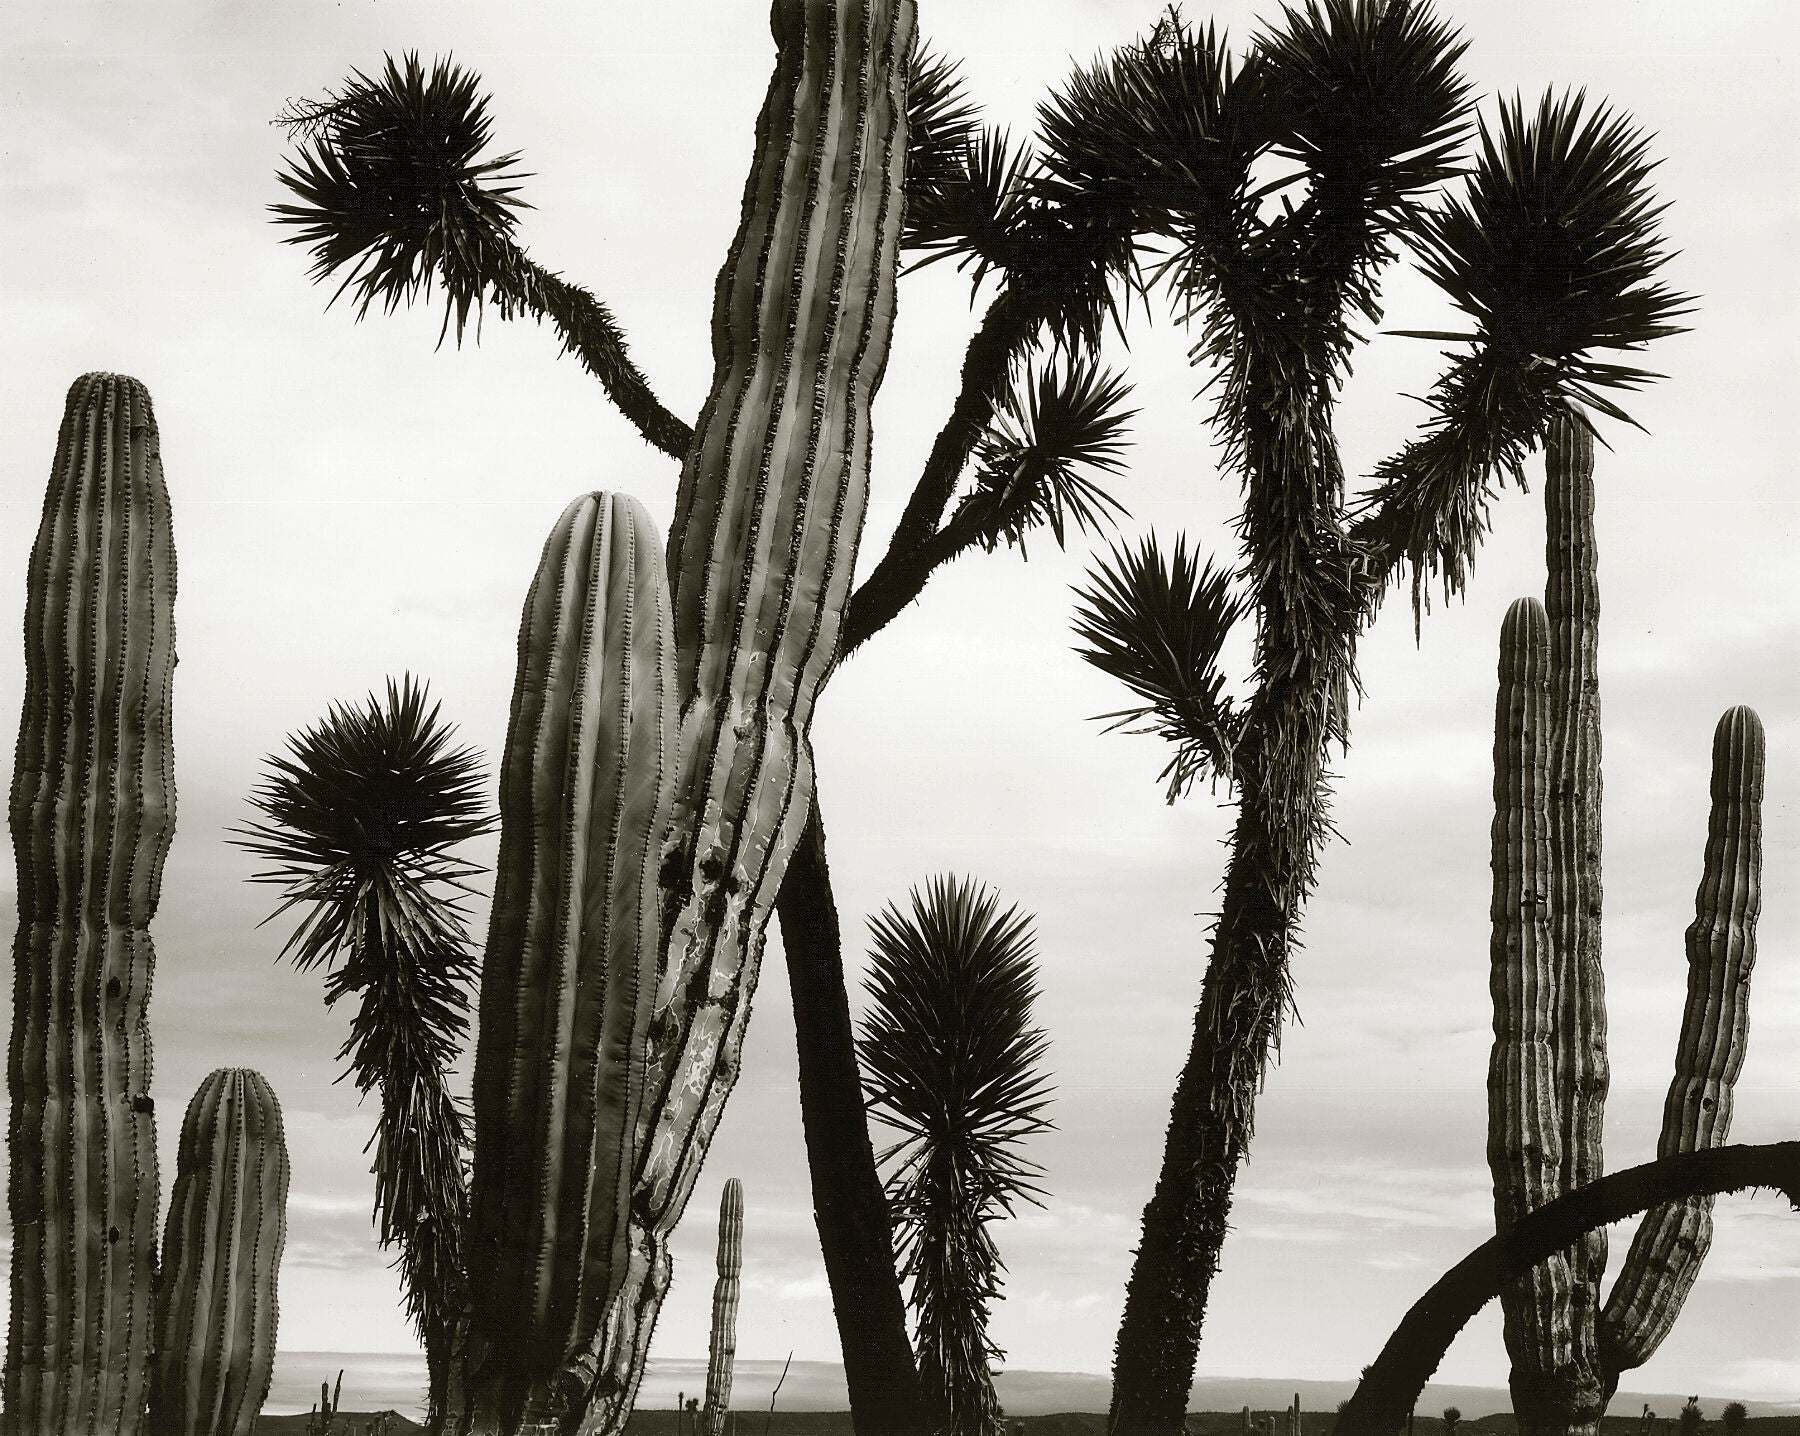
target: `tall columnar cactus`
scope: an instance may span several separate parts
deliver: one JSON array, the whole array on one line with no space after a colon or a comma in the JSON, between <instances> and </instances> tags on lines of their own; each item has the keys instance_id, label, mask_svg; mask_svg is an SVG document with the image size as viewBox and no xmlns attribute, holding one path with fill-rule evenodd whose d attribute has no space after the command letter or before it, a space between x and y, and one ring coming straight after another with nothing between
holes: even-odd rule
<instances>
[{"instance_id":1,"label":"tall columnar cactus","mask_svg":"<svg viewBox=\"0 0 1800 1436\"><path fill-rule=\"evenodd\" d=\"M1599 960L1599 756L1591 439L1567 421L1553 432L1546 463L1551 612L1529 598L1514 603L1502 631L1495 753L1491 982L1495 1037L1489 1072L1489 1158L1501 1231L1557 1196L1602 1176L1600 1134L1607 1084L1603 982ZM1605 1259L1604 1241L1589 1241L1549 1258L1502 1293L1515 1408L1524 1432L1592 1432L1623 1372L1643 1363L1669 1330L1697 1274L1710 1234L1710 1202L1697 1199L1648 1213L1602 1315L1597 1296ZM1722 1144L1728 1132L1731 1087L1743 1060L1759 891L1763 741L1756 715L1741 707L1724 715L1715 738L1710 826L1695 922L1688 933L1689 995L1658 1155Z\"/></svg>"},{"instance_id":2,"label":"tall columnar cactus","mask_svg":"<svg viewBox=\"0 0 1800 1436\"><path fill-rule=\"evenodd\" d=\"M183 1123L163 1245L162 1270L156 1305L157 1348L148 1409L150 1436L250 1436L270 1384L276 1347L279 1269L285 1240L289 1164L279 1103L265 1078L249 1069L217 1069L203 1081L190 1102Z\"/></svg>"},{"instance_id":3,"label":"tall columnar cactus","mask_svg":"<svg viewBox=\"0 0 1800 1436\"><path fill-rule=\"evenodd\" d=\"M669 548L682 702L675 818L662 852L663 940L648 1089L638 1129L631 1260L594 1373L594 1430L617 1431L629 1413L669 1274L668 1234L681 1216L736 1075L769 916L807 810L813 777L808 734L815 699L835 656L867 494L871 405L886 362L893 315L905 148L905 60L915 26L913 0L775 0L772 22L778 49L737 234L715 291L715 380L683 471Z\"/></svg>"},{"instance_id":4,"label":"tall columnar cactus","mask_svg":"<svg viewBox=\"0 0 1800 1436\"><path fill-rule=\"evenodd\" d=\"M475 1144L470 1227L471 1306L466 1398L478 1430L511 1429L531 1408L546 1409L564 1362L591 1351L623 1276L645 1047L656 986L659 844L670 823L675 763L675 667L668 588L658 537L641 505L627 496L593 493L571 502L549 537L525 606L500 798L502 835L482 987L474 1088Z\"/></svg>"},{"instance_id":5,"label":"tall columnar cactus","mask_svg":"<svg viewBox=\"0 0 1800 1436\"><path fill-rule=\"evenodd\" d=\"M744 1213L742 1183L735 1176L726 1182L721 1195L717 1255L717 1275L714 1289L703 1429L710 1436L723 1436L730 1399L735 1356L736 1320L740 1296Z\"/></svg>"},{"instance_id":6,"label":"tall columnar cactus","mask_svg":"<svg viewBox=\"0 0 1800 1436\"><path fill-rule=\"evenodd\" d=\"M145 388L125 376L95 373L79 378L69 391L52 475L28 570L24 701L9 812L18 872L19 925L14 947L14 1015L8 1067L12 1279L4 1390L4 1430L19 1436L68 1431L128 1433L140 1430L149 1374L158 1192L147 1007L155 958L149 933L176 811L170 714L174 650L175 558L155 420Z\"/></svg>"}]
</instances>

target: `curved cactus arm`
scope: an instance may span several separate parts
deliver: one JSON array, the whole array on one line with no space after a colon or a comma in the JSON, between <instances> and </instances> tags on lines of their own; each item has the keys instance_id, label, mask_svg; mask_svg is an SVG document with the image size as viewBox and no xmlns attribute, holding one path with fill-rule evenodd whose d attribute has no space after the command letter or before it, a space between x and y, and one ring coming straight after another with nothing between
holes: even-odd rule
<instances>
[{"instance_id":1,"label":"curved cactus arm","mask_svg":"<svg viewBox=\"0 0 1800 1436\"><path fill-rule=\"evenodd\" d=\"M163 1247L163 1268L156 1306L157 1356L150 1389L148 1429L152 1436L251 1436L270 1385L277 1342L279 1270L285 1243L289 1164L279 1103L266 1080L252 1069L217 1069L199 1084L183 1122Z\"/></svg>"},{"instance_id":2,"label":"curved cactus arm","mask_svg":"<svg viewBox=\"0 0 1800 1436\"><path fill-rule=\"evenodd\" d=\"M1756 712L1741 705L1722 715L1714 732L1711 775L1711 809L1694 921L1685 932L1689 979L1673 1079L1667 1096L1658 1148L1659 1158L1723 1144L1729 1132L1735 1082L1744 1060L1748 1031L1748 1002L1761 900L1762 810L1766 740ZM1640 1225L1602 1315L1601 1342L1610 1387L1619 1373L1644 1365L1668 1333L1696 1279L1710 1243L1713 1222L1710 1196L1651 1209Z\"/></svg>"},{"instance_id":3,"label":"curved cactus arm","mask_svg":"<svg viewBox=\"0 0 1800 1436\"><path fill-rule=\"evenodd\" d=\"M475 1143L470 1220L471 1311L464 1400L480 1430L511 1429L530 1405L545 1406L561 1365L591 1348L625 1267L626 1229L658 949L657 848L669 821L674 775L675 663L664 561L654 526L636 499L595 492L570 503L550 535L525 606L500 798L502 831L490 933L482 979L474 1088Z\"/></svg>"},{"instance_id":4,"label":"curved cactus arm","mask_svg":"<svg viewBox=\"0 0 1800 1436\"><path fill-rule=\"evenodd\" d=\"M807 737L814 701L834 659L866 500L872 401L885 364L892 324L905 146L905 60L914 24L913 0L775 0L772 19L778 61L761 117L740 227L718 284L714 323L716 376L681 483L669 550L683 691L679 797L660 872L666 915L649 1093L639 1133L631 1267L595 1369L591 1430L616 1431L629 1412L669 1274L667 1249L734 1081L772 904L808 809L813 770Z\"/></svg>"},{"instance_id":5,"label":"curved cactus arm","mask_svg":"<svg viewBox=\"0 0 1800 1436\"><path fill-rule=\"evenodd\" d=\"M744 1210L742 1184L735 1176L726 1182L721 1195L717 1255L717 1272L713 1300L703 1429L711 1436L723 1436L730 1401L735 1355L736 1320L740 1298Z\"/></svg>"},{"instance_id":6,"label":"curved cactus arm","mask_svg":"<svg viewBox=\"0 0 1800 1436\"><path fill-rule=\"evenodd\" d=\"M1601 960L1601 741L1597 654L1600 609L1594 524L1593 432L1573 413L1566 410L1552 422L1545 445L1546 597L1551 649L1551 904L1557 956L1559 1071L1563 1111L1562 1190L1572 1190L1597 1180L1604 1171L1602 1143L1605 1101L1609 1085L1606 1008ZM1605 1405L1597 1326L1600 1286L1608 1256L1605 1230L1587 1232L1569 1255L1568 1364L1552 1391L1535 1394L1520 1416L1529 1423L1534 1410L1550 1428L1589 1427L1598 1421Z\"/></svg>"},{"instance_id":7,"label":"curved cactus arm","mask_svg":"<svg viewBox=\"0 0 1800 1436\"><path fill-rule=\"evenodd\" d=\"M1337 1416L1331 1436L1399 1436L1423 1389L1457 1335L1483 1306L1524 1271L1577 1241L1582 1232L1627 1218L1658 1204L1755 1188L1777 1189L1800 1210L1800 1140L1772 1144L1726 1146L1667 1157L1603 1177L1592 1185L1564 1195L1527 1217L1509 1232L1489 1239L1449 1270L1410 1308Z\"/></svg>"},{"instance_id":8,"label":"curved cactus arm","mask_svg":"<svg viewBox=\"0 0 1800 1436\"><path fill-rule=\"evenodd\" d=\"M175 816L171 707L175 557L155 419L146 389L126 376L94 373L72 384L28 574L24 698L9 812L18 872L19 925L14 945L14 1016L8 1067L12 1278L1 1431L20 1434L72 1430L130 1433L140 1428L149 1372L158 1190L147 1008L155 959L149 932Z\"/></svg>"},{"instance_id":9,"label":"curved cactus arm","mask_svg":"<svg viewBox=\"0 0 1800 1436\"><path fill-rule=\"evenodd\" d=\"M1562 1193L1562 1115L1557 1077L1557 983L1551 907L1549 692L1550 641L1545 610L1535 599L1522 598L1509 607L1501 633L1495 731L1490 978L1494 1032L1488 1075L1488 1159L1494 1183L1496 1230L1503 1233ZM1515 1391L1569 1365L1570 1339L1567 1318L1570 1277L1567 1255L1561 1252L1519 1278L1502 1293L1505 1343L1513 1364Z\"/></svg>"}]
</instances>

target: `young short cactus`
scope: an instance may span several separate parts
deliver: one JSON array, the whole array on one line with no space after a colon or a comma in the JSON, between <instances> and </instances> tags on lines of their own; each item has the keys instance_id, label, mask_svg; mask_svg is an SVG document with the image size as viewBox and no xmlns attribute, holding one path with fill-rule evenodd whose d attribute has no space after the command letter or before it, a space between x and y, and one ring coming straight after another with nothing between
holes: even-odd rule
<instances>
[{"instance_id":1,"label":"young short cactus","mask_svg":"<svg viewBox=\"0 0 1800 1436\"><path fill-rule=\"evenodd\" d=\"M729 1406L735 1355L736 1318L740 1299L744 1210L742 1184L735 1176L726 1182L721 1195L717 1255L717 1274L714 1291L703 1429L705 1436L723 1436Z\"/></svg>"},{"instance_id":2,"label":"young short cactus","mask_svg":"<svg viewBox=\"0 0 1800 1436\"><path fill-rule=\"evenodd\" d=\"M218 1069L201 1083L190 1103L183 1123L163 1247L161 1280L156 1303L157 1352L150 1393L149 1432L157 1436L251 1436L272 1378L278 1317L278 1277L285 1239L289 1165L279 1104L264 1077L248 1069Z\"/></svg>"},{"instance_id":3,"label":"young short cactus","mask_svg":"<svg viewBox=\"0 0 1800 1436\"><path fill-rule=\"evenodd\" d=\"M1495 1037L1489 1072L1489 1158L1501 1231L1553 1198L1601 1176L1599 1135L1607 1084L1603 985L1599 964L1599 742L1594 660L1598 597L1593 565L1591 440L1565 421L1553 435L1547 461L1552 613L1528 598L1513 604L1502 631L1495 755L1491 982ZM1541 1263L1502 1294L1515 1407L1523 1432L1594 1431L1623 1371L1642 1364L1668 1332L1697 1274L1710 1234L1710 1202L1700 1199L1647 1212L1602 1315L1597 1297L1605 1244L1588 1241ZM1763 739L1755 713L1739 707L1721 718L1714 745L1711 820L1695 921L1688 931L1689 995L1658 1155L1666 1156L1724 1142L1747 1033L1747 999L1759 897Z\"/></svg>"},{"instance_id":4,"label":"young short cactus","mask_svg":"<svg viewBox=\"0 0 1800 1436\"><path fill-rule=\"evenodd\" d=\"M149 1374L158 1192L147 1007L155 958L149 932L176 812L170 715L174 649L175 558L154 413L146 390L134 379L96 372L77 379L68 394L57 453L28 571L24 700L9 814L18 870L19 929L15 945L15 1014L9 1055L12 1270L2 1429L18 1436L65 1430L129 1433L140 1430Z\"/></svg>"},{"instance_id":5,"label":"young short cactus","mask_svg":"<svg viewBox=\"0 0 1800 1436\"><path fill-rule=\"evenodd\" d=\"M644 509L630 497L594 492L569 504L549 537L525 606L500 798L502 835L481 997L474 1089L475 1148L470 1217L471 1321L465 1396L479 1430L511 1428L531 1406L547 1409L563 1362L590 1350L623 1276L644 1054L656 985L658 845L669 824L675 765L675 670L668 591L658 537Z\"/></svg>"}]
</instances>

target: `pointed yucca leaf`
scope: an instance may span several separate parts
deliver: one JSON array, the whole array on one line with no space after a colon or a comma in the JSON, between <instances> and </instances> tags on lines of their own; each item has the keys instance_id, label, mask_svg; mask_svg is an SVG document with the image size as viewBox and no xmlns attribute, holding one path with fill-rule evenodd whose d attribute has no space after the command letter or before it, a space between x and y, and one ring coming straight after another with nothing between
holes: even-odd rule
<instances>
[{"instance_id":1,"label":"pointed yucca leaf","mask_svg":"<svg viewBox=\"0 0 1800 1436\"><path fill-rule=\"evenodd\" d=\"M378 80L356 71L340 91L321 101L292 104L280 121L303 139L302 149L277 176L300 203L271 206L279 222L295 227L287 242L311 246L315 281L345 272L338 292L350 291L361 315L378 301L390 311L438 283L447 299L446 326L453 321L458 337L506 254L519 209L527 206L517 193L516 152L484 159L492 124L478 76L446 59L436 60L428 74L416 52L398 62L390 55Z\"/></svg>"},{"instance_id":2,"label":"pointed yucca leaf","mask_svg":"<svg viewBox=\"0 0 1800 1436\"><path fill-rule=\"evenodd\" d=\"M1310 0L1303 8L1285 7L1282 24L1258 37L1259 52L1266 65L1265 81L1284 122L1278 150L1303 163L1312 177L1310 201L1336 222L1390 228L1406 219L1419 193L1458 172L1460 147L1469 127L1469 87L1455 68L1467 47L1453 28L1437 20L1428 5L1406 0Z\"/></svg>"},{"instance_id":3,"label":"pointed yucca leaf","mask_svg":"<svg viewBox=\"0 0 1800 1436\"><path fill-rule=\"evenodd\" d=\"M908 142L905 181L906 222L902 234L903 248L918 247L929 232L935 203L944 192L963 178L967 151L980 130L978 107L968 98L959 72L962 66L916 43L909 56L907 88Z\"/></svg>"},{"instance_id":4,"label":"pointed yucca leaf","mask_svg":"<svg viewBox=\"0 0 1800 1436\"><path fill-rule=\"evenodd\" d=\"M1650 187L1649 137L1604 105L1584 114L1585 97L1546 93L1531 117L1518 97L1500 107L1497 128L1481 124L1481 160L1464 196L1427 216L1422 244L1424 271L1471 320L1500 367L1532 362L1557 366L1565 396L1587 402L1598 389L1641 383L1654 376L1624 365L1594 365L1587 350L1639 348L1657 338L1683 331L1674 321L1691 311L1694 299L1655 281L1669 254L1657 223L1663 209Z\"/></svg>"},{"instance_id":5,"label":"pointed yucca leaf","mask_svg":"<svg viewBox=\"0 0 1800 1436\"><path fill-rule=\"evenodd\" d=\"M1018 1150L1024 1139L1052 1125L1043 1114L1051 1091L1040 1070L1048 1040L1030 1021L1036 986L1029 921L1014 908L1001 912L997 896L969 881L946 876L912 892L910 915L891 905L872 921L871 1008L864 1020L861 1045L871 1112L897 1129L901 1139L883 1154L902 1274L910 1280L922 1380L956 1436L986 1436L997 1418L991 1366L1002 1354L986 1333L990 1304L999 1294L1002 1263L988 1227L994 1217L1012 1211L1018 1199L1037 1201L1039 1168Z\"/></svg>"},{"instance_id":6,"label":"pointed yucca leaf","mask_svg":"<svg viewBox=\"0 0 1800 1436\"><path fill-rule=\"evenodd\" d=\"M1028 158L1001 130L977 127L964 141L953 162L932 184L914 189L909 173L906 221L902 244L927 256L913 265L915 269L948 257L961 269L969 269L976 285L992 270L1009 271L1017 264L1016 248L1026 215Z\"/></svg>"},{"instance_id":7,"label":"pointed yucca leaf","mask_svg":"<svg viewBox=\"0 0 1800 1436\"><path fill-rule=\"evenodd\" d=\"M983 544L991 550L1000 540L1023 547L1029 529L1047 525L1060 549L1065 545L1068 525L1093 531L1124 509L1105 489L1104 479L1122 472L1127 426L1137 411L1124 407L1131 388L1122 376L1106 370L1084 353L1018 373L1003 395L992 426L976 447L976 487L965 501L984 516Z\"/></svg>"},{"instance_id":8,"label":"pointed yucca leaf","mask_svg":"<svg viewBox=\"0 0 1800 1436\"><path fill-rule=\"evenodd\" d=\"M1234 228L1247 203L1250 164L1272 138L1266 94L1254 70L1236 66L1216 28L1191 29L1172 8L1146 38L1075 72L1061 91L1039 107L1038 132L1046 182L1061 192L1101 197L1136 212L1144 228L1154 232L1195 224L1205 231Z\"/></svg>"},{"instance_id":9,"label":"pointed yucca leaf","mask_svg":"<svg viewBox=\"0 0 1800 1436\"><path fill-rule=\"evenodd\" d=\"M1230 781L1239 720L1219 665L1222 649L1247 605L1234 593L1232 572L1201 561L1180 535L1166 556L1152 533L1136 549L1120 544L1090 576L1088 588L1076 590L1075 634L1086 646L1076 650L1083 659L1123 683L1142 704L1104 716L1112 727L1158 733L1175 745L1175 753L1162 773L1171 803L1203 776Z\"/></svg>"}]
</instances>

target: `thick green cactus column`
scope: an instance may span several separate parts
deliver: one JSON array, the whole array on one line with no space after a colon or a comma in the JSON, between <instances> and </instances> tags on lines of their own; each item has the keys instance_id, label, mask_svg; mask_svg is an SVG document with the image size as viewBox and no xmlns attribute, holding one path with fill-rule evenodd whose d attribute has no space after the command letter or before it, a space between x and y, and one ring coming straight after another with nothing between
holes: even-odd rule
<instances>
[{"instance_id":1,"label":"thick green cactus column","mask_svg":"<svg viewBox=\"0 0 1800 1436\"><path fill-rule=\"evenodd\" d=\"M149 1401L149 1436L251 1436L271 1381L277 1339L279 1270L285 1241L289 1165L279 1104L266 1079L251 1069L217 1069L201 1083L189 1105L183 1123L163 1247L163 1264L156 1306L157 1351Z\"/></svg>"},{"instance_id":2,"label":"thick green cactus column","mask_svg":"<svg viewBox=\"0 0 1800 1436\"><path fill-rule=\"evenodd\" d=\"M743 1229L743 1195L741 1181L734 1177L725 1182L721 1197L717 1254L717 1273L713 1299L707 1382L704 1410L704 1429L708 1436L723 1436L729 1406L735 1356L736 1319L740 1297Z\"/></svg>"},{"instance_id":3,"label":"thick green cactus column","mask_svg":"<svg viewBox=\"0 0 1800 1436\"><path fill-rule=\"evenodd\" d=\"M527 1414L549 1409L561 1367L590 1350L624 1272L636 1126L644 1087L645 1047L656 983L659 845L668 827L675 769L675 661L663 555L648 514L628 496L594 493L570 503L549 537L525 606L500 798L502 836L481 992L474 1088L475 1145L470 1224L471 1310L465 1397L477 1431L510 1430Z\"/></svg>"},{"instance_id":4,"label":"thick green cactus column","mask_svg":"<svg viewBox=\"0 0 1800 1436\"><path fill-rule=\"evenodd\" d=\"M3 1429L14 1436L140 1430L149 1370L158 1191L147 1009L154 959L149 931L175 815L170 699L174 661L175 559L154 414L143 386L124 376L89 373L72 385L28 576L25 691L10 809L20 894L9 1084L10 1210L14 1242Z\"/></svg>"},{"instance_id":5,"label":"thick green cactus column","mask_svg":"<svg viewBox=\"0 0 1800 1436\"><path fill-rule=\"evenodd\" d=\"M1723 1145L1729 1133L1735 1083L1744 1059L1748 1032L1748 997L1761 895L1761 819L1766 741L1756 712L1740 705L1722 716L1715 730L1711 776L1711 810L1695 919L1686 932L1688 975L1686 1005L1658 1149L1658 1157ZM1703 1197L1652 1208L1643 1218L1602 1316L1601 1345L1610 1395L1623 1371L1643 1366L1669 1332L1697 1276L1711 1241L1713 1199Z\"/></svg>"},{"instance_id":6,"label":"thick green cactus column","mask_svg":"<svg viewBox=\"0 0 1800 1436\"><path fill-rule=\"evenodd\" d=\"M1535 599L1523 598L1509 608L1501 634L1494 762L1493 877L1490 981L1495 1035L1490 1058L1488 1156L1494 1182L1497 1229L1503 1231L1562 1193L1563 1116L1558 1067L1558 984L1551 903L1549 637L1545 608ZM1570 1282L1568 1254L1557 1254L1514 1283L1503 1294L1505 1341L1514 1372L1515 1404L1531 1398L1519 1388L1544 1373L1567 1369L1570 1345L1567 1317Z\"/></svg>"},{"instance_id":7,"label":"thick green cactus column","mask_svg":"<svg viewBox=\"0 0 1800 1436\"><path fill-rule=\"evenodd\" d=\"M833 661L866 500L872 401L886 361L893 314L905 140L905 60L915 22L912 0L775 0L772 23L778 50L736 238L718 283L714 320L715 380L683 473L669 549L681 670L680 777L674 823L662 865L665 955L653 1034L654 1058L641 1126L631 1265L598 1361L593 1430L618 1431L629 1412L669 1274L667 1249L734 1081L773 900L807 811L813 773L807 737L814 701Z\"/></svg>"}]
</instances>

